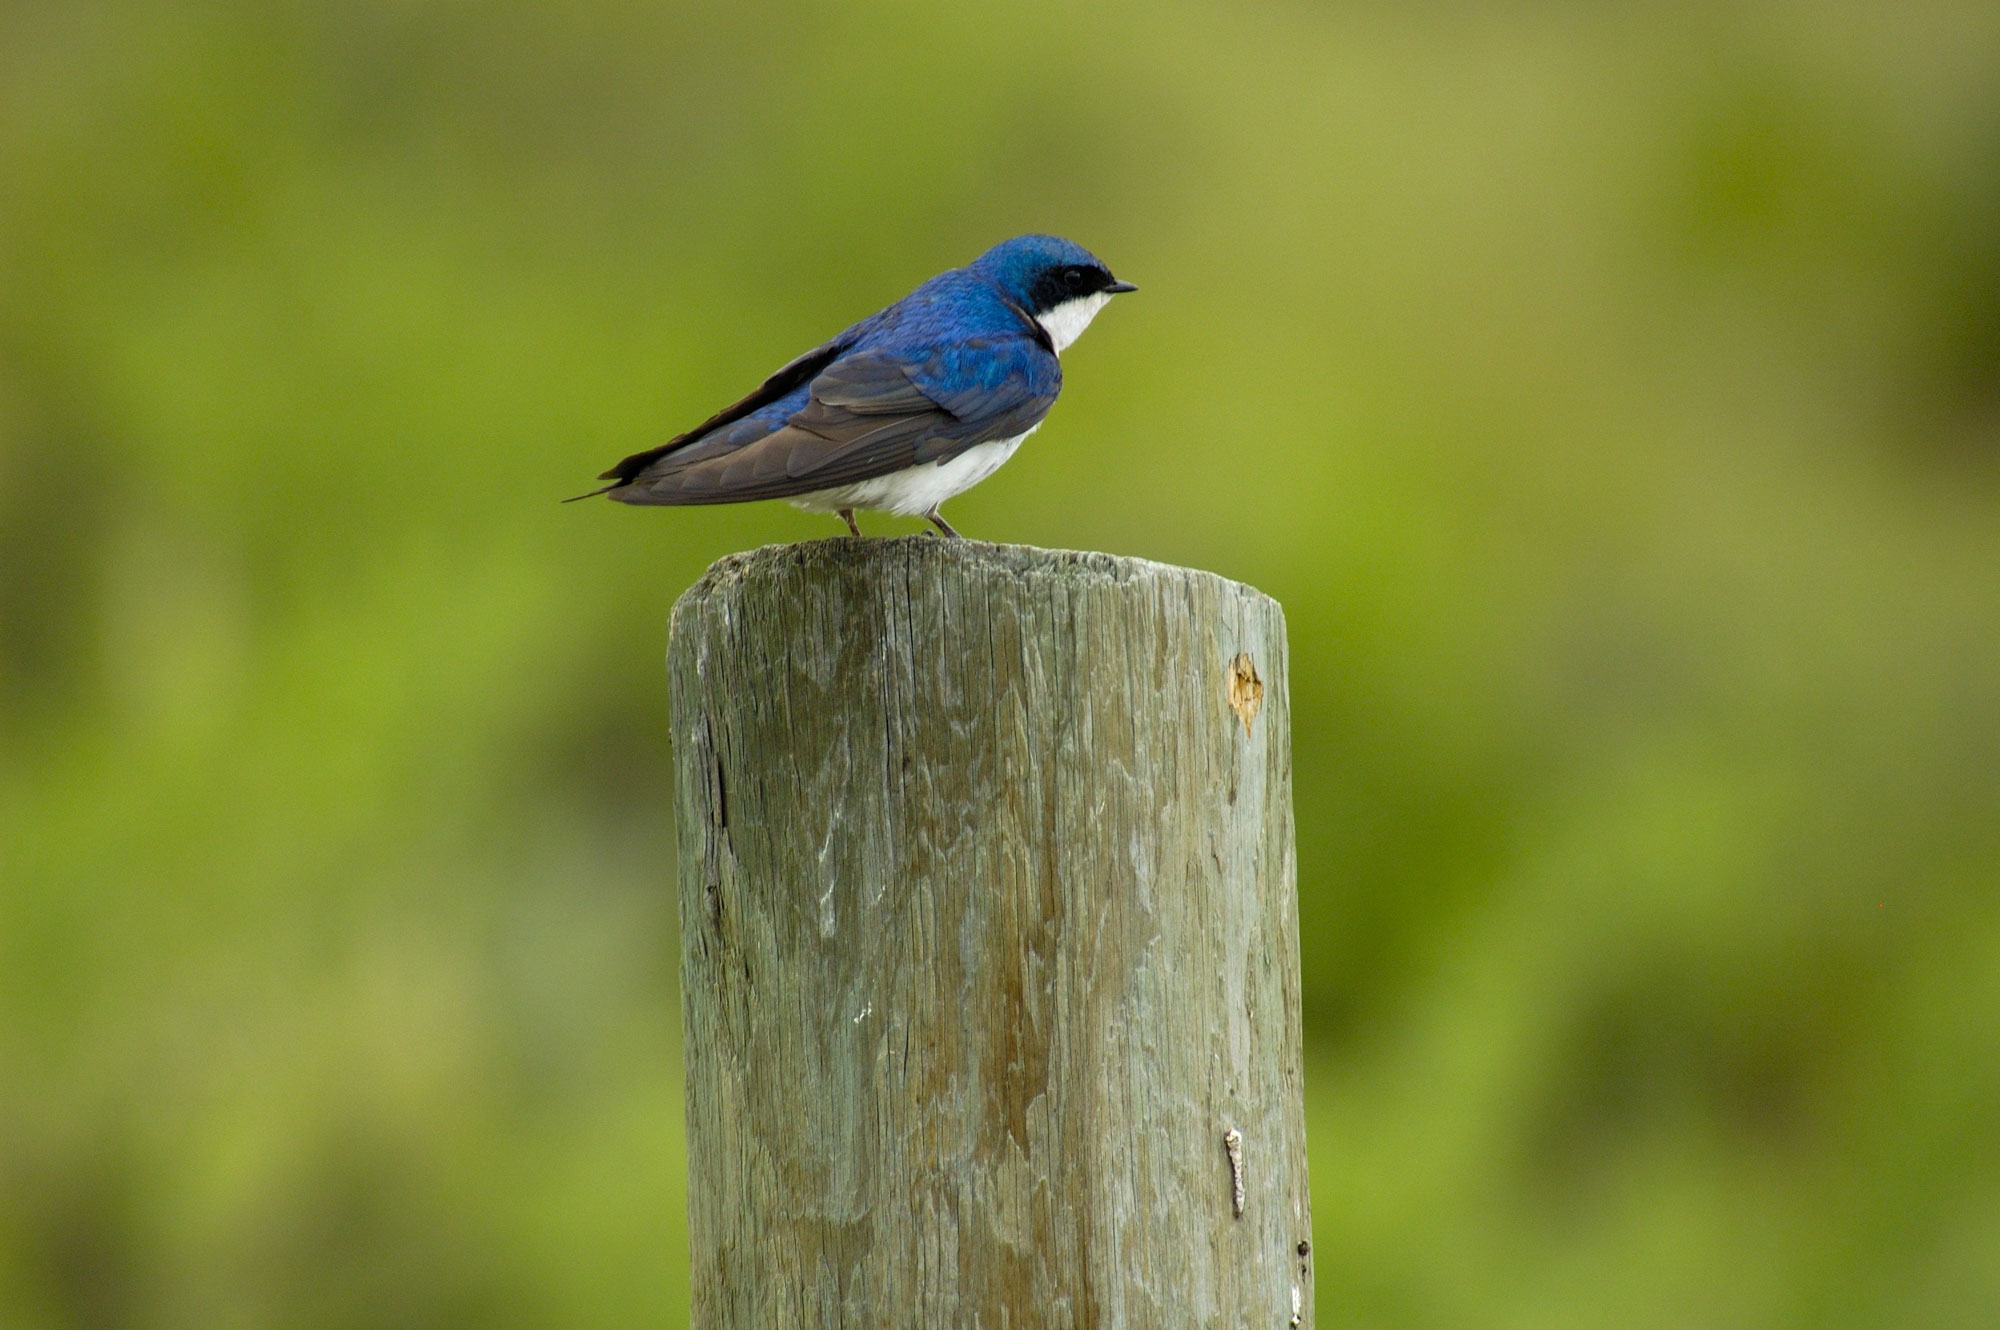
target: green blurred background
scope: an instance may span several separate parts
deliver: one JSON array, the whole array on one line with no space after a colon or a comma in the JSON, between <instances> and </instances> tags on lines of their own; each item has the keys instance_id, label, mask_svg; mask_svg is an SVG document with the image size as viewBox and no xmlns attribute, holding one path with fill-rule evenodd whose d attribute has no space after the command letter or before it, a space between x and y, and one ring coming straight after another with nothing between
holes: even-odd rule
<instances>
[{"instance_id":1,"label":"green blurred background","mask_svg":"<svg viewBox=\"0 0 2000 1330\"><path fill-rule=\"evenodd\" d=\"M1290 619L1321 1324L1350 1327L1920 1327L2000 1325L2000 7L1982 3L839 5L230 0L204 5L15 0L0 8L0 1324L10 1328L676 1326L686 1314L663 638L670 602L716 556L839 529L778 504L687 512L556 505L614 459L688 425L844 324L1018 230L1070 234L1138 283L1067 357L1068 394L1019 458L949 513L974 536L1139 555L1217 570L1275 594Z\"/></svg>"}]
</instances>

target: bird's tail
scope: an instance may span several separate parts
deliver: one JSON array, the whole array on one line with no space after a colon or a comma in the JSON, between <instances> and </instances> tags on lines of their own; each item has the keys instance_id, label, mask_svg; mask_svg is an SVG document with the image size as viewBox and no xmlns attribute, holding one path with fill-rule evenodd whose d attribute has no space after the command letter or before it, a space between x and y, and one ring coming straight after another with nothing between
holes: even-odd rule
<instances>
[{"instance_id":1,"label":"bird's tail","mask_svg":"<svg viewBox=\"0 0 2000 1330\"><path fill-rule=\"evenodd\" d=\"M564 503L571 503L598 496L617 488L625 482L621 480L592 491L567 498L560 502Z\"/></svg>"}]
</instances>

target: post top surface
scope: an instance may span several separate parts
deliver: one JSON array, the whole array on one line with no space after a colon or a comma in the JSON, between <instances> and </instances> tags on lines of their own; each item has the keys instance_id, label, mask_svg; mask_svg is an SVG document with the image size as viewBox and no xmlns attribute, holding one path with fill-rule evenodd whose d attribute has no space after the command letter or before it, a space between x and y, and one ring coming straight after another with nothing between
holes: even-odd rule
<instances>
[{"instance_id":1,"label":"post top surface","mask_svg":"<svg viewBox=\"0 0 2000 1330\"><path fill-rule=\"evenodd\" d=\"M1216 593L1277 604L1262 592L1214 573L1129 556L917 535L901 537L837 537L787 544L776 544L722 557L677 600L676 609L729 593L747 581L792 575L811 580L816 574L910 576L958 571L1023 579L1053 579L1087 586L1165 580L1208 583Z\"/></svg>"}]
</instances>

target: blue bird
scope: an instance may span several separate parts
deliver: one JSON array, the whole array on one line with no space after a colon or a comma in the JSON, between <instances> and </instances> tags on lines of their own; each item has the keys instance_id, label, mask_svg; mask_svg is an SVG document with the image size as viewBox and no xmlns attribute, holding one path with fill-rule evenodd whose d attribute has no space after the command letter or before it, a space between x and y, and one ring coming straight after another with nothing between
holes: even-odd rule
<instances>
[{"instance_id":1,"label":"blue bird","mask_svg":"<svg viewBox=\"0 0 2000 1330\"><path fill-rule=\"evenodd\" d=\"M941 503L991 475L1040 424L1062 390L1060 355L1114 294L1135 290L1074 242L1045 234L1005 240L962 268L949 270L776 371L755 391L684 434L626 458L600 477L613 483L593 493L634 505L696 505L783 498L804 509L838 513L857 538L856 509L924 516L949 538L959 536L938 511Z\"/></svg>"}]
</instances>

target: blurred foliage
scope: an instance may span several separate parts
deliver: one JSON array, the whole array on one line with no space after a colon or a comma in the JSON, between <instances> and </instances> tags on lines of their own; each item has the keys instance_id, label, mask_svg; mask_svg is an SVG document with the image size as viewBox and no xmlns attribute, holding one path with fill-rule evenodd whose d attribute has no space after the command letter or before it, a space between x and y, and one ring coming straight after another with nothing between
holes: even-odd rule
<instances>
[{"instance_id":1,"label":"blurred foliage","mask_svg":"<svg viewBox=\"0 0 2000 1330\"><path fill-rule=\"evenodd\" d=\"M717 555L837 528L779 505L683 512L555 505L616 457L687 425L834 329L1016 230L1069 233L1142 285L1069 354L1070 392L1029 448L950 513L975 536L1125 552L1221 570L1277 595L1291 619L1321 1323L1340 1327L2000 1325L2000 9L1988 3L854 6L21 0L0 9L0 1323L8 1327L677 1325L685 1313L662 644L669 603Z\"/></svg>"}]
</instances>

